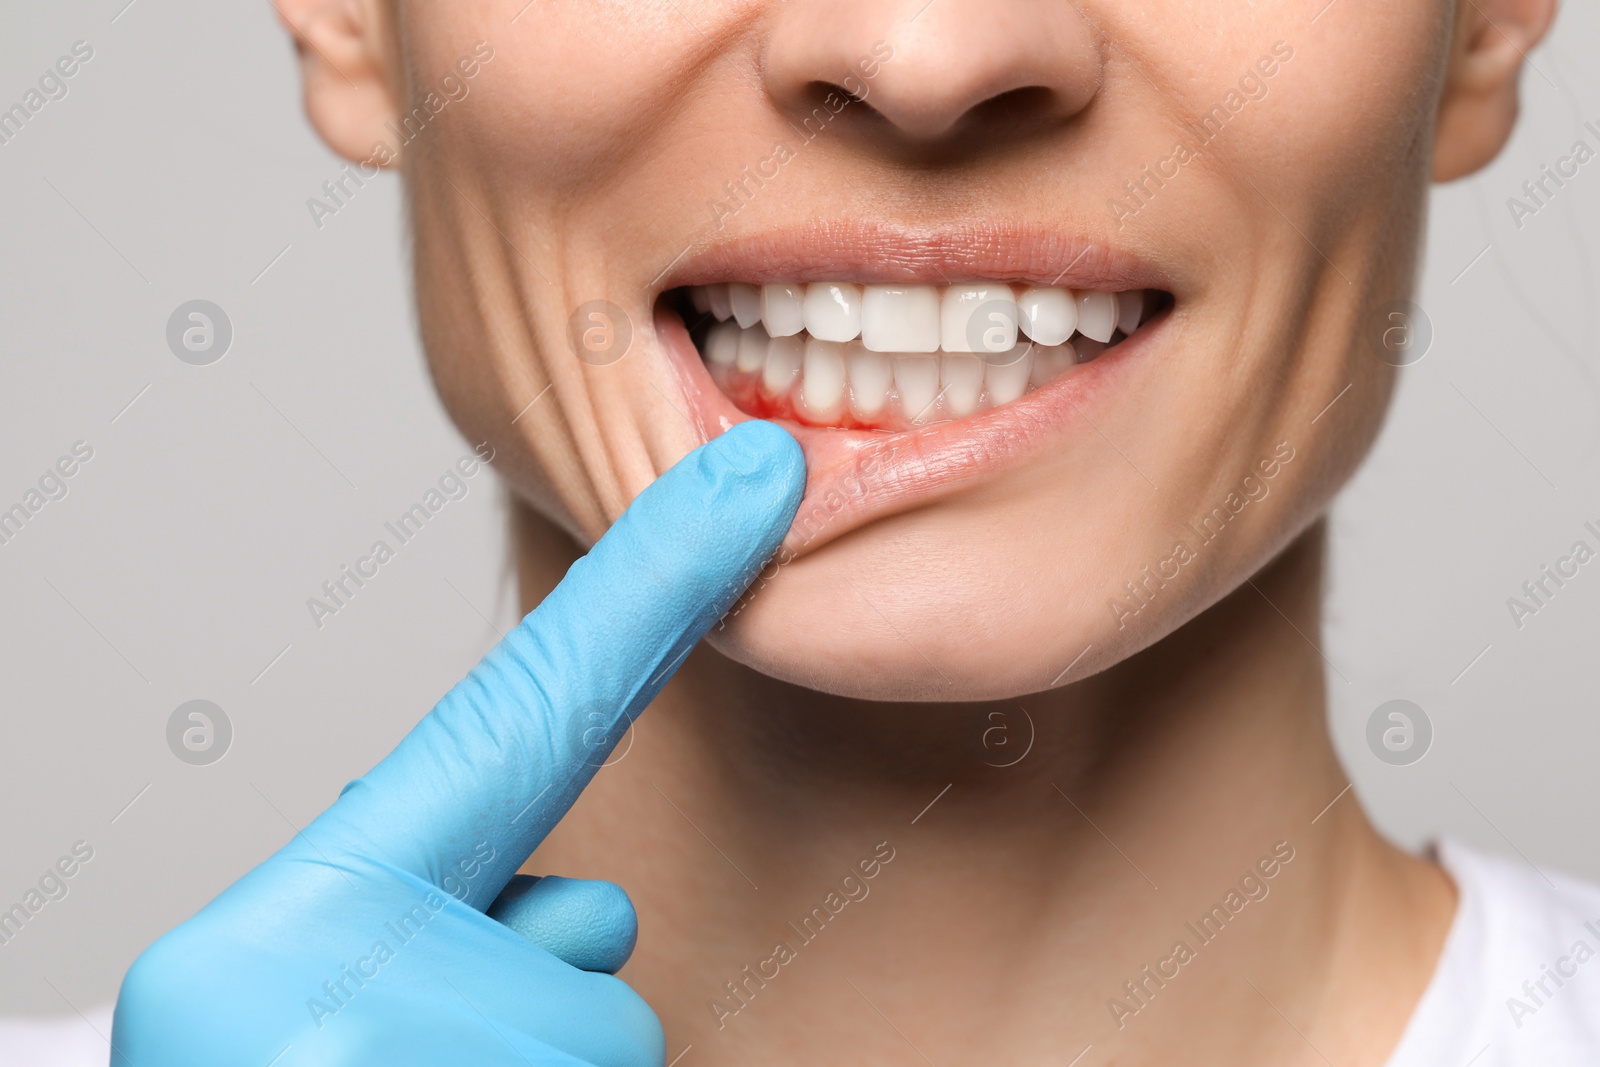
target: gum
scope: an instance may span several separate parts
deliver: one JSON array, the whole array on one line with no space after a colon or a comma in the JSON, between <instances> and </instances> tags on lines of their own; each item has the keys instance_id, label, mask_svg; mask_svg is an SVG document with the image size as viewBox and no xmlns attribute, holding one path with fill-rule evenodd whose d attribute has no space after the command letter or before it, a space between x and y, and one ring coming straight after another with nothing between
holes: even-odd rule
<instances>
[{"instance_id":1,"label":"gum","mask_svg":"<svg viewBox=\"0 0 1600 1067\"><path fill-rule=\"evenodd\" d=\"M731 370L723 373L713 373L713 378L721 389L741 411L753 417L765 419L781 419L812 427L875 431L894 431L906 428L889 410L889 400L876 418L863 420L851 411L846 399L841 415L828 419L820 419L800 409L793 398L793 392L782 397L773 397L762 389L759 374ZM930 419L920 425L946 420Z\"/></svg>"}]
</instances>

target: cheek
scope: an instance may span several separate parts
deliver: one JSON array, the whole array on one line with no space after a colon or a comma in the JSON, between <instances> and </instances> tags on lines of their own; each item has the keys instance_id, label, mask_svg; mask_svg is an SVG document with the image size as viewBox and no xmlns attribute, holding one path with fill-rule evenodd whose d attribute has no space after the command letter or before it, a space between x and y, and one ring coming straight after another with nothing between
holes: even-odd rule
<instances>
[{"instance_id":1,"label":"cheek","mask_svg":"<svg viewBox=\"0 0 1600 1067\"><path fill-rule=\"evenodd\" d=\"M1314 24L1297 23L1279 28L1280 46L1271 41L1281 61L1277 75L1265 81L1266 97L1247 106L1263 120L1239 125L1240 138L1227 149L1247 161L1253 181L1272 183L1274 201L1284 194L1318 199L1321 213L1342 201L1358 212L1364 199L1383 198L1396 186L1395 176L1416 169L1424 178L1432 117L1449 41L1448 8L1438 2L1383 5L1359 9L1336 3ZM1285 49L1292 49L1292 58L1281 59Z\"/></svg>"},{"instance_id":2,"label":"cheek","mask_svg":"<svg viewBox=\"0 0 1600 1067\"><path fill-rule=\"evenodd\" d=\"M406 8L402 26L413 98L434 90L483 41L494 51L469 81L470 94L448 106L404 152L416 247L416 297L434 381L454 421L473 439L493 442L503 458L497 465L518 493L588 542L598 536L636 492L697 442L662 398L679 392L652 336L650 308L638 302L647 282L683 248L683 235L702 222L703 201L684 195L679 171L655 165L663 150L686 136L672 112L693 102L687 83L704 72L696 29L672 6L569 0L536 0L508 27L504 4L422 2ZM568 334L571 315L599 299L618 303L631 318L633 344L621 364L589 368L575 356ZM550 383L555 387L530 412L523 409Z\"/></svg>"},{"instance_id":3,"label":"cheek","mask_svg":"<svg viewBox=\"0 0 1600 1067\"><path fill-rule=\"evenodd\" d=\"M671 113L684 102L686 85L701 73L699 35L676 4L641 4L619 0L534 0L508 26L505 4L440 2L411 6L405 23L414 89L430 88L481 40L494 48L494 58L472 82L472 99L450 125L451 153L466 152L483 163L515 171L518 181L573 189L598 176L614 175L627 168L627 156L655 137L671 134Z\"/></svg>"}]
</instances>

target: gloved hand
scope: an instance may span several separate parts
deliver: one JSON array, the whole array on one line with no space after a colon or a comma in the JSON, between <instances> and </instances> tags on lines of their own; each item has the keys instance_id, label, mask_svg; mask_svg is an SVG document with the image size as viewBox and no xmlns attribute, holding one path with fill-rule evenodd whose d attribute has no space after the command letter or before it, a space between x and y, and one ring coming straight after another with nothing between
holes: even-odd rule
<instances>
[{"instance_id":1,"label":"gloved hand","mask_svg":"<svg viewBox=\"0 0 1600 1067\"><path fill-rule=\"evenodd\" d=\"M647 1004L613 974L632 952L637 919L623 890L611 883L515 876L516 870L575 801L616 741L777 548L797 508L805 479L802 455L792 437L770 423L749 420L695 451L650 486L539 607L477 665L389 755L282 849L141 955L124 979L113 1022L113 1067L295 1067L299 1065L661 1065L665 1050L661 1025Z\"/></svg>"}]
</instances>

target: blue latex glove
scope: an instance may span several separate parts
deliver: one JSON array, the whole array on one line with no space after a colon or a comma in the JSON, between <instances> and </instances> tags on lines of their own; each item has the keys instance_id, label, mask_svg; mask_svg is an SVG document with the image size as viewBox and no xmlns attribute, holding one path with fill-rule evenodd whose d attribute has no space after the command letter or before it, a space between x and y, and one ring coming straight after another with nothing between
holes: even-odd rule
<instances>
[{"instance_id":1,"label":"blue latex glove","mask_svg":"<svg viewBox=\"0 0 1600 1067\"><path fill-rule=\"evenodd\" d=\"M698 449L651 485L540 606L478 664L389 755L289 844L140 956L124 980L115 1013L112 1063L118 1067L360 1065L660 1065L665 1052L661 1025L645 1001L612 974L632 953L637 921L625 892L610 883L512 876L573 803L616 741L777 548L798 506L804 479L803 457L791 436L769 423L749 420Z\"/></svg>"}]
</instances>

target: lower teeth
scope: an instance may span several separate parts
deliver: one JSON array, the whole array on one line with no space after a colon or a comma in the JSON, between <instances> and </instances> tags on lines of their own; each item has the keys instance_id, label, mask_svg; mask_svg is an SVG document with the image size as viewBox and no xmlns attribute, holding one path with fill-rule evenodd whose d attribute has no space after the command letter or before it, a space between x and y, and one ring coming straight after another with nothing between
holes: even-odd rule
<instances>
[{"instance_id":1,"label":"lower teeth","mask_svg":"<svg viewBox=\"0 0 1600 1067\"><path fill-rule=\"evenodd\" d=\"M745 412L760 417L782 417L816 425L882 428L930 424L965 417L1008 403L1058 378L1065 377L1125 338L1119 330L1108 343L1079 336L1062 345L1042 346L1024 341L1008 352L988 354L894 354L868 351L859 340L844 343L821 341L804 334L771 339L760 323L744 329L728 320L697 331L699 350L716 384Z\"/></svg>"}]
</instances>

